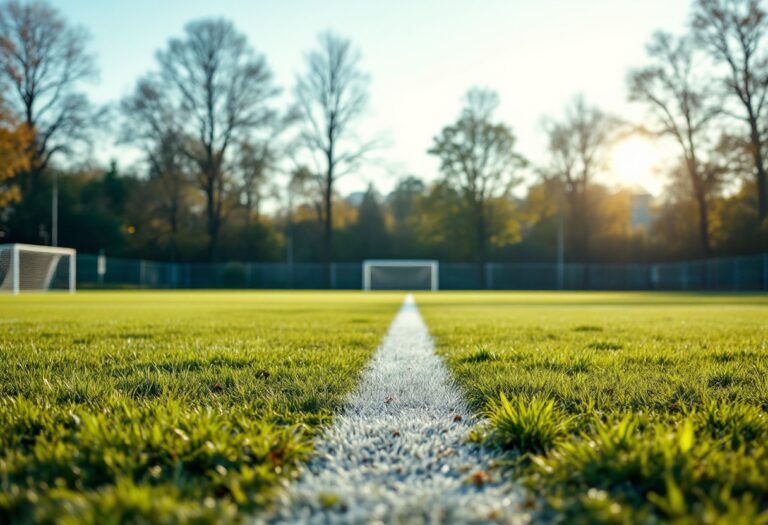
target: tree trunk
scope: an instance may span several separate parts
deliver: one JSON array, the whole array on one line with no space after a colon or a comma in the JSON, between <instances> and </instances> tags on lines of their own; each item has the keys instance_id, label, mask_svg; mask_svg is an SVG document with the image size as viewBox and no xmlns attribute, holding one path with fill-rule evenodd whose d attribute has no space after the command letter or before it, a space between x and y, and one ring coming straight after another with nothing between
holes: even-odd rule
<instances>
[{"instance_id":1,"label":"tree trunk","mask_svg":"<svg viewBox=\"0 0 768 525\"><path fill-rule=\"evenodd\" d=\"M177 244L178 222L178 214L177 205L173 204L171 210L170 219L171 233L170 254L171 262L175 263L177 259Z\"/></svg>"},{"instance_id":2,"label":"tree trunk","mask_svg":"<svg viewBox=\"0 0 768 525\"><path fill-rule=\"evenodd\" d=\"M206 188L207 222L209 239L208 250L208 257L210 262L216 262L218 255L218 230L219 232L215 193L215 182L213 177L208 177Z\"/></svg>"},{"instance_id":3,"label":"tree trunk","mask_svg":"<svg viewBox=\"0 0 768 525\"><path fill-rule=\"evenodd\" d=\"M327 266L327 287L330 289L333 283L332 272L332 250L333 246L332 207L333 173L332 160L329 154L329 162L324 199L325 203L324 232L324 261Z\"/></svg>"},{"instance_id":4,"label":"tree trunk","mask_svg":"<svg viewBox=\"0 0 768 525\"><path fill-rule=\"evenodd\" d=\"M702 252L706 259L710 256L709 230L708 211L706 196L700 188L697 188L696 193L696 197L699 214L699 229Z\"/></svg>"},{"instance_id":5,"label":"tree trunk","mask_svg":"<svg viewBox=\"0 0 768 525\"><path fill-rule=\"evenodd\" d=\"M571 224L569 239L570 253L576 255L571 257L571 260L578 262L582 265L582 280L581 287L586 289L590 286L589 264L590 260L588 215L587 211L586 194L578 189L575 188L568 192L568 199L571 212Z\"/></svg>"},{"instance_id":6,"label":"tree trunk","mask_svg":"<svg viewBox=\"0 0 768 525\"><path fill-rule=\"evenodd\" d=\"M581 215L580 219L581 225L581 241L582 257L584 268L584 287L589 290L591 286L590 264L591 262L591 231L590 214L587 191L588 190L584 189L581 198Z\"/></svg>"},{"instance_id":7,"label":"tree trunk","mask_svg":"<svg viewBox=\"0 0 768 525\"><path fill-rule=\"evenodd\" d=\"M693 187L696 202L699 214L699 232L702 254L706 258L710 256L709 235L709 228L707 198L707 191L699 171L699 165L695 155L692 151L691 157L687 162L688 173Z\"/></svg>"},{"instance_id":8,"label":"tree trunk","mask_svg":"<svg viewBox=\"0 0 768 525\"><path fill-rule=\"evenodd\" d=\"M480 289L485 289L487 286L485 271L486 255L486 229L484 213L484 207L482 202L474 203L476 219L476 253L475 255L477 267L479 284Z\"/></svg>"},{"instance_id":9,"label":"tree trunk","mask_svg":"<svg viewBox=\"0 0 768 525\"><path fill-rule=\"evenodd\" d=\"M766 172L765 168L758 124L754 117L750 116L749 120L750 128L750 137L752 154L755 166L756 181L758 197L758 216L761 221L766 218L768 211L768 202L767 204L768 195L766 185Z\"/></svg>"}]
</instances>

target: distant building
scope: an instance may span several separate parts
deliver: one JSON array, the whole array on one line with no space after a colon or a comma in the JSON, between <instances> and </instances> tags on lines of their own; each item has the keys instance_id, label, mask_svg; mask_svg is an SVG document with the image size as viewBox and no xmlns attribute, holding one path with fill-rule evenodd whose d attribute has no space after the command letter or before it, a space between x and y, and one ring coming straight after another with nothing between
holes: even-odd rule
<instances>
[{"instance_id":1,"label":"distant building","mask_svg":"<svg viewBox=\"0 0 768 525\"><path fill-rule=\"evenodd\" d=\"M364 198L368 191L372 189L377 202L382 202L383 196L376 189L369 186L368 190L364 191L356 191L349 194L345 197L346 202L355 207L359 207L362 203Z\"/></svg>"},{"instance_id":2,"label":"distant building","mask_svg":"<svg viewBox=\"0 0 768 525\"><path fill-rule=\"evenodd\" d=\"M643 229L647 231L650 227L652 219L652 215L651 210L653 198L650 194L644 192L640 193L633 193L631 196L630 207L631 205L630 216L630 226L632 230Z\"/></svg>"},{"instance_id":3,"label":"distant building","mask_svg":"<svg viewBox=\"0 0 768 525\"><path fill-rule=\"evenodd\" d=\"M355 207L359 207L362 202L366 192L362 191L356 191L358 192L353 192L348 195L345 199L349 204Z\"/></svg>"}]
</instances>

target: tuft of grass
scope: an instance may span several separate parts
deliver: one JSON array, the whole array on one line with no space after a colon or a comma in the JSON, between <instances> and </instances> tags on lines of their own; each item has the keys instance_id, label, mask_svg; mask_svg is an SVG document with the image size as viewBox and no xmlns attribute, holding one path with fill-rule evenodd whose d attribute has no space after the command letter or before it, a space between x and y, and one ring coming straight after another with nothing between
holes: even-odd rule
<instances>
[{"instance_id":1,"label":"tuft of grass","mask_svg":"<svg viewBox=\"0 0 768 525\"><path fill-rule=\"evenodd\" d=\"M589 344L588 348L596 350L609 350L613 351L623 349L623 344L617 342L607 341L596 341Z\"/></svg>"},{"instance_id":2,"label":"tuft of grass","mask_svg":"<svg viewBox=\"0 0 768 525\"><path fill-rule=\"evenodd\" d=\"M768 516L765 510L765 490L768 484L760 472L768 463L764 445L755 457L745 457L733 449L720 447L705 436L699 423L691 416L674 425L655 424L645 429L633 415L624 415L620 419L612 418L606 422L596 422L593 431L563 442L547 455L535 457L527 478L528 485L549 495L552 510L560 513L568 523L595 523L613 515L609 523L636 523L638 516L645 516L645 521L680 522L701 522L705 516L708 523L763 523Z\"/></svg>"},{"instance_id":3,"label":"tuft of grass","mask_svg":"<svg viewBox=\"0 0 768 525\"><path fill-rule=\"evenodd\" d=\"M718 370L709 377L707 383L710 388L727 388L741 383L743 380L736 372L728 370Z\"/></svg>"},{"instance_id":4,"label":"tuft of grass","mask_svg":"<svg viewBox=\"0 0 768 525\"><path fill-rule=\"evenodd\" d=\"M573 328L573 332L603 332L603 327L596 325L582 324L584 325L579 325Z\"/></svg>"},{"instance_id":5,"label":"tuft of grass","mask_svg":"<svg viewBox=\"0 0 768 525\"><path fill-rule=\"evenodd\" d=\"M738 449L743 446L750 449L768 441L768 417L760 408L742 403L722 401L711 401L701 410L696 413L699 424L713 439L722 439L734 449Z\"/></svg>"},{"instance_id":6,"label":"tuft of grass","mask_svg":"<svg viewBox=\"0 0 768 525\"><path fill-rule=\"evenodd\" d=\"M474 364L481 363L498 359L497 355L493 352L488 350L485 348L481 348L468 356L461 359L461 362Z\"/></svg>"},{"instance_id":7,"label":"tuft of grass","mask_svg":"<svg viewBox=\"0 0 768 525\"><path fill-rule=\"evenodd\" d=\"M502 391L498 401L492 398L489 402L486 414L490 428L487 438L488 442L504 450L512 450L522 453L545 453L553 447L559 440L567 434L574 420L555 407L554 401L537 398L527 398L523 396L516 396L510 401Z\"/></svg>"}]
</instances>

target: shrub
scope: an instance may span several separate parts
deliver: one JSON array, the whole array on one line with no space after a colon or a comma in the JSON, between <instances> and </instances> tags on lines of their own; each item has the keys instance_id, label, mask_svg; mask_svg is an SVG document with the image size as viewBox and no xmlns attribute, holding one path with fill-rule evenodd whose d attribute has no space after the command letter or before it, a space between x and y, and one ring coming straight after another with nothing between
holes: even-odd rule
<instances>
[{"instance_id":1,"label":"shrub","mask_svg":"<svg viewBox=\"0 0 768 525\"><path fill-rule=\"evenodd\" d=\"M231 262L226 264L222 272L222 279L224 287L233 288L243 288L246 284L247 277L245 265L238 262Z\"/></svg>"}]
</instances>

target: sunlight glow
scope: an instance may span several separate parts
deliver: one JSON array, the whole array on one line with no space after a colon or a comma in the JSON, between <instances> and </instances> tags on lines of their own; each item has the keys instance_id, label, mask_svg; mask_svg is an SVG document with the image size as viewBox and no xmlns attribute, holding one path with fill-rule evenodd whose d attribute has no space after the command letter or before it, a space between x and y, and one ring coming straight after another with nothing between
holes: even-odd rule
<instances>
[{"instance_id":1,"label":"sunlight glow","mask_svg":"<svg viewBox=\"0 0 768 525\"><path fill-rule=\"evenodd\" d=\"M653 194L659 185L659 181L654 171L659 159L659 152L656 144L647 138L637 135L633 135L622 141L615 146L613 152L613 171L617 183L632 188L640 188Z\"/></svg>"}]
</instances>

